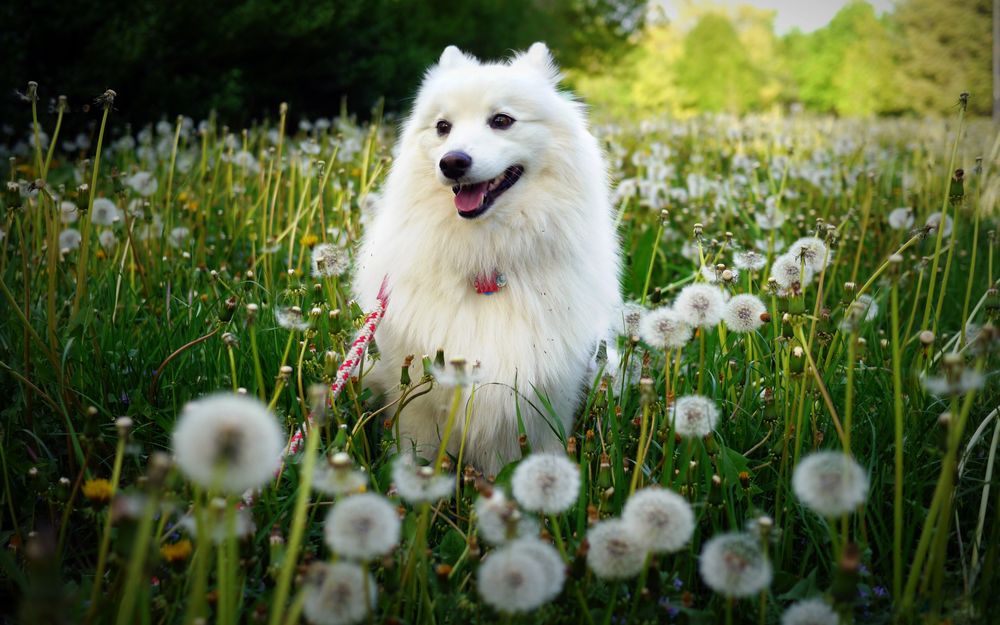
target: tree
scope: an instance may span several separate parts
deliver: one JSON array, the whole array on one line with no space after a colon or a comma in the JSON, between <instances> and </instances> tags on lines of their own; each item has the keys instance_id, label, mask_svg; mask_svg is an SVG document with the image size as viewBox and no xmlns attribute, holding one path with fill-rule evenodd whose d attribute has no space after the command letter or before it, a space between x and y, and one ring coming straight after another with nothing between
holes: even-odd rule
<instances>
[{"instance_id":1,"label":"tree","mask_svg":"<svg viewBox=\"0 0 1000 625\"><path fill-rule=\"evenodd\" d=\"M794 31L785 38L783 48L798 87L798 98L809 108L820 111L859 116L898 110L893 41L889 32L867 2L855 1L844 6L827 26L807 36Z\"/></svg>"},{"instance_id":2,"label":"tree","mask_svg":"<svg viewBox=\"0 0 1000 625\"><path fill-rule=\"evenodd\" d=\"M960 92L969 92L972 96L968 105L972 112L985 115L990 113L991 61L991 0L971 0L967 2L954 2L947 0L902 0L897 7L893 20L898 26L902 44L900 48L901 82L908 101L907 108L919 112L945 113L956 104Z\"/></svg>"},{"instance_id":3,"label":"tree","mask_svg":"<svg viewBox=\"0 0 1000 625\"><path fill-rule=\"evenodd\" d=\"M686 106L702 111L739 113L753 108L758 102L758 88L761 82L760 72L754 67L748 54L730 20L723 15L713 12L703 15L685 37L683 54L677 65L677 82L683 94Z\"/></svg>"}]
</instances>

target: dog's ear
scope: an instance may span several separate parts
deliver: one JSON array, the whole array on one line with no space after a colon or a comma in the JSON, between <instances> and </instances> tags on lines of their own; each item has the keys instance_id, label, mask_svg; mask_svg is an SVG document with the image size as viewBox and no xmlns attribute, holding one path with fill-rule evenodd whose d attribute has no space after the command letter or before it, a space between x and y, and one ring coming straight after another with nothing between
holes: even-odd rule
<instances>
[{"instance_id":1,"label":"dog's ear","mask_svg":"<svg viewBox=\"0 0 1000 625\"><path fill-rule=\"evenodd\" d=\"M445 48L440 57L437 65L442 68L448 68L457 67L474 61L474 59L464 54L457 46L451 45Z\"/></svg>"},{"instance_id":2,"label":"dog's ear","mask_svg":"<svg viewBox=\"0 0 1000 625\"><path fill-rule=\"evenodd\" d=\"M519 54L513 58L510 65L529 67L541 73L547 80L553 84L557 84L560 80L561 76L550 51L544 42L536 42L525 52Z\"/></svg>"}]
</instances>

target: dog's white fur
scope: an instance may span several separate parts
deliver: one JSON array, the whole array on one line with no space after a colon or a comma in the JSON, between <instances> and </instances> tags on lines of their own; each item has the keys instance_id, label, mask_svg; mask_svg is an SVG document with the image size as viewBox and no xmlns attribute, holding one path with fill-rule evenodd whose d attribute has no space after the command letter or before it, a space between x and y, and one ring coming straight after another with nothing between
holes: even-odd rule
<instances>
[{"instance_id":1,"label":"dog's white fur","mask_svg":"<svg viewBox=\"0 0 1000 625\"><path fill-rule=\"evenodd\" d=\"M584 106L556 88L560 77L546 45L540 43L504 62L482 63L450 45L425 76L410 116L403 123L390 173L362 242L354 287L360 303L371 310L383 276L388 276L389 307L375 337L383 359L365 380L395 398L401 363L408 353L417 356L411 376L420 378L419 357L443 348L447 359L459 356L480 364L482 382L476 386L468 432L464 432L466 410L463 403L448 450L454 454L465 437L464 459L490 475L519 455L514 385L528 438L534 450L556 449L562 444L555 432L571 435L574 414L593 375L592 358L599 341L605 337L621 305L619 289L620 255L609 198L609 182L601 148L588 129ZM440 157L455 149L472 155L471 181L494 178L514 163L524 166L524 174L479 218L463 219L456 210L452 184L439 170ZM400 419L401 435L426 457L432 457L439 446L453 391L439 386L407 406ZM478 294L472 285L475 276L497 270L506 275L508 286L491 296ZM508 130L493 130L487 122L500 112L517 120ZM534 390L548 398L560 423L553 423ZM439 138L435 124L444 118L453 124L449 135Z\"/></svg>"}]
</instances>

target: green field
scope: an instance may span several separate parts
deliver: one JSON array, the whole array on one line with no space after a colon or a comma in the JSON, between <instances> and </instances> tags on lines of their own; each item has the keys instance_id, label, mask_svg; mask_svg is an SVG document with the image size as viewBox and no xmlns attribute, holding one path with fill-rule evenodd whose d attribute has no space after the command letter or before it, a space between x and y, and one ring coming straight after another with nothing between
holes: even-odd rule
<instances>
[{"instance_id":1,"label":"green field","mask_svg":"<svg viewBox=\"0 0 1000 625\"><path fill-rule=\"evenodd\" d=\"M0 234L0 392L3 397L0 586L9 597L2 611L25 623L343 623L945 623L988 622L1000 574L1000 517L995 460L998 442L998 213L1000 141L989 121L968 117L961 99L948 119L839 119L809 115L640 119L596 124L616 184L614 195L626 265L622 281L630 327L618 338L616 376L596 376L565 446L578 495L565 505L541 503L517 485L516 464L487 477L441 453L425 469L395 464L395 419L406 419L405 402L384 407L363 384L375 348L331 408L323 408L327 389L366 312L352 301L350 262L390 162L396 122L375 111L369 124L342 117L302 123L283 107L270 122L243 130L182 118L126 133L115 121L109 94L102 123L87 137L60 136L60 124L30 127L5 165ZM312 411L320 419L277 476L247 451L270 440L244 422L171 437L187 402L216 392L246 394L246 408L281 424L283 443ZM635 492L658 485L681 496L672 509L692 510L694 525L669 548L646 543L626 506ZM402 380L407 398L437 384L454 386L457 401L476 391L433 351ZM730 312L742 300L751 314L713 312L679 338L656 330L667 306L693 327L687 303L700 288ZM781 620L793 603L810 600L829 606L824 620ZM267 469L253 498L240 494L259 463ZM332 244L327 271L315 271L312 252ZM739 533L736 547L706 543L727 533ZM708 418L706 435L678 417ZM809 459L825 459L824 471L810 475Z\"/></svg>"}]
</instances>

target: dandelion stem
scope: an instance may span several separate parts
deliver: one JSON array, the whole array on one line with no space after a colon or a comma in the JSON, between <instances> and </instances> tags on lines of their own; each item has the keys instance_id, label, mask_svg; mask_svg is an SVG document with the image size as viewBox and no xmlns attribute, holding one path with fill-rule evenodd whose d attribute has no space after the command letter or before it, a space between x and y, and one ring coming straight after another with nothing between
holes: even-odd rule
<instances>
[{"instance_id":1,"label":"dandelion stem","mask_svg":"<svg viewBox=\"0 0 1000 625\"><path fill-rule=\"evenodd\" d=\"M893 280L890 294L891 322L891 347L894 420L894 461L895 465L894 480L893 529L893 597L900 598L902 589L902 543L903 521L903 473L904 459L903 440L904 434L901 359L899 304L899 285L898 277Z\"/></svg>"},{"instance_id":2,"label":"dandelion stem","mask_svg":"<svg viewBox=\"0 0 1000 625\"><path fill-rule=\"evenodd\" d=\"M927 328L930 318L940 256L944 230L946 223L950 191L950 183L963 130L965 107L961 106L959 112L959 117L957 130L953 144L945 181L940 218L936 227L935 248L933 255L923 318L920 328Z\"/></svg>"},{"instance_id":3,"label":"dandelion stem","mask_svg":"<svg viewBox=\"0 0 1000 625\"><path fill-rule=\"evenodd\" d=\"M75 318L86 294L88 285L87 274L89 263L89 251L91 220L101 159L104 133L111 108L110 102L106 102L99 131L86 213L81 216L81 241L78 255L76 292L73 301L70 318Z\"/></svg>"},{"instance_id":4,"label":"dandelion stem","mask_svg":"<svg viewBox=\"0 0 1000 625\"><path fill-rule=\"evenodd\" d=\"M111 538L112 520L110 507L106 512L105 523L98 554L98 558L93 585L90 598L90 607L86 621L90 621L96 613L101 593ZM123 463L127 435L122 432L119 434L112 472L110 493L112 501L117 492Z\"/></svg>"},{"instance_id":5,"label":"dandelion stem","mask_svg":"<svg viewBox=\"0 0 1000 625\"><path fill-rule=\"evenodd\" d=\"M306 430L306 447L303 459L293 515L291 521L291 532L273 597L269 625L279 625L282 615L285 611L291 584L292 575L298 556L306 526L305 517L308 505L319 445L320 428L314 427Z\"/></svg>"}]
</instances>

